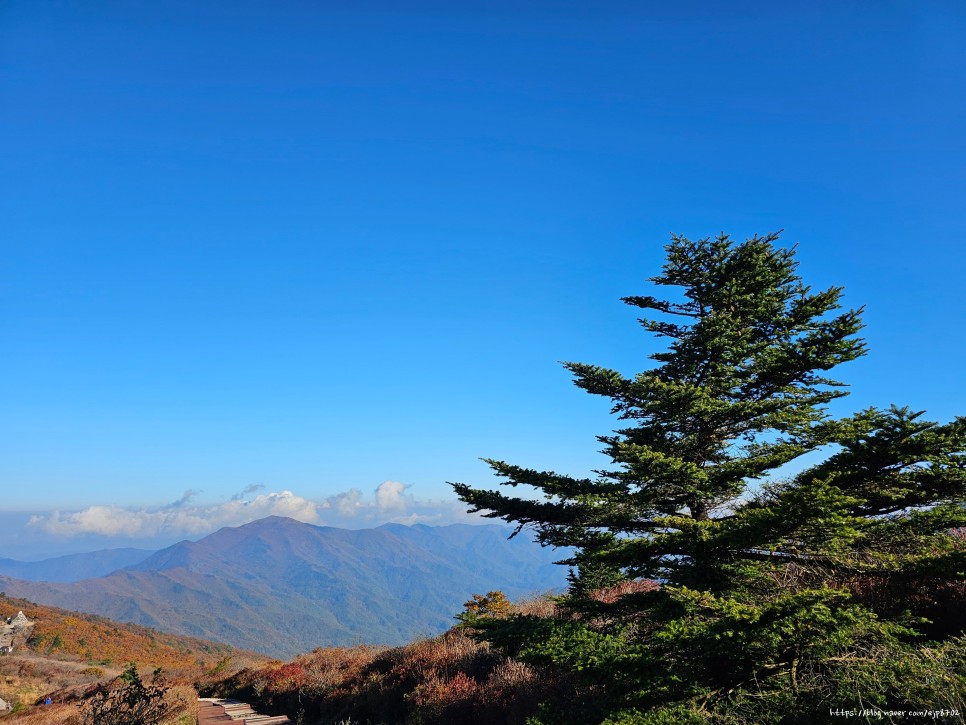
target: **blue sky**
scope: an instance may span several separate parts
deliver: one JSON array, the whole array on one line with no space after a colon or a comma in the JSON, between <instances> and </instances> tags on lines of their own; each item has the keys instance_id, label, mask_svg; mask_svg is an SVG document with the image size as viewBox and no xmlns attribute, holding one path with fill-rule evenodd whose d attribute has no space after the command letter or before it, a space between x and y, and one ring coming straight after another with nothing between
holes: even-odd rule
<instances>
[{"instance_id":1,"label":"blue sky","mask_svg":"<svg viewBox=\"0 0 966 725\"><path fill-rule=\"evenodd\" d=\"M326 517L323 504L351 494L372 517L421 513L427 521L453 513L447 481L492 482L481 455L580 475L603 463L594 436L609 431L608 405L574 389L558 361L579 359L636 373L656 349L618 297L646 292L671 231L697 238L724 230L740 238L783 228L786 243L799 243L800 273L815 286L844 285L848 304L865 306L870 355L838 371L854 390L837 412L901 402L943 421L966 411L961 379L966 178L966 8L960 2L692 3L61 2L8 0L0 4L0 506L0 557L95 541L22 523L28 512L76 512L99 506L145 514L176 508L213 512L233 500L270 508L284 491Z\"/></svg>"}]
</instances>

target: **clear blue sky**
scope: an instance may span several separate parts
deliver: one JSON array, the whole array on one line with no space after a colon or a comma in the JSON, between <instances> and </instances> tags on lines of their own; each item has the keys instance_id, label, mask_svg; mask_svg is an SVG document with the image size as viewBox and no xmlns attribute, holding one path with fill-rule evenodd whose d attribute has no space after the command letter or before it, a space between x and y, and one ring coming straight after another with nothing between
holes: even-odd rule
<instances>
[{"instance_id":1,"label":"clear blue sky","mask_svg":"<svg viewBox=\"0 0 966 725\"><path fill-rule=\"evenodd\" d=\"M845 285L848 304L865 305L870 356L838 371L855 391L839 411L903 402L944 420L966 412L962 380L966 219L966 5L960 2L605 3L529 2L72 2L0 1L0 484L3 510L72 510L94 505L161 507L196 489L198 501L222 502L251 483L317 500L357 487L368 497L383 480L401 481L418 500L448 497L446 481L491 482L480 455L578 474L602 464L594 436L609 431L608 405L573 388L557 361L580 360L637 372L655 348L618 297L646 292L645 279L658 271L669 232L700 238L723 230L740 237L785 228L784 241L798 244L802 275L816 286Z\"/></svg>"}]
</instances>

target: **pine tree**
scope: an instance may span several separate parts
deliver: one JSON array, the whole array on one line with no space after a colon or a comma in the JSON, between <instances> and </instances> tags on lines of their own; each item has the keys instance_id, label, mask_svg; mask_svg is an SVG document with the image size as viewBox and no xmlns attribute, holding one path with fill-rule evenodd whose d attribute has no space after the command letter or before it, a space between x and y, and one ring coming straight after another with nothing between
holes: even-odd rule
<instances>
[{"instance_id":1,"label":"pine tree","mask_svg":"<svg viewBox=\"0 0 966 725\"><path fill-rule=\"evenodd\" d=\"M864 354L859 310L840 311L841 287L814 292L797 276L793 250L778 248L775 234L736 243L726 236L695 241L673 236L662 273L650 282L679 290L674 300L635 295L623 301L652 315L639 320L646 330L671 341L667 349L651 356L656 366L631 378L599 366L567 362L579 388L608 398L623 427L599 439L613 464L592 478L578 478L487 460L505 485L536 488L543 500L453 484L458 496L475 510L534 530L541 544L573 548L570 589L564 603L571 616L555 622L521 618L471 622L489 639L520 657L570 672L587 685L588 703L569 712L579 720L593 716L656 722L714 719L754 722L805 719L855 700L848 684L865 683L869 703L916 699L899 674L864 668L869 652L891 652L892 661L913 668L918 656L912 643L928 635L928 625L896 595L900 582L945 583L954 599L964 576L963 546L950 531L965 524L964 421L944 426L924 422L907 410L869 411L840 422L828 418L826 404L847 393L827 371ZM833 443L840 452L789 480L770 480L778 468ZM660 589L626 587L616 601L594 595L601 588L644 579L660 581ZM953 665L945 649L932 673L941 680ZM946 637L962 632L962 622L946 627Z\"/></svg>"}]
</instances>

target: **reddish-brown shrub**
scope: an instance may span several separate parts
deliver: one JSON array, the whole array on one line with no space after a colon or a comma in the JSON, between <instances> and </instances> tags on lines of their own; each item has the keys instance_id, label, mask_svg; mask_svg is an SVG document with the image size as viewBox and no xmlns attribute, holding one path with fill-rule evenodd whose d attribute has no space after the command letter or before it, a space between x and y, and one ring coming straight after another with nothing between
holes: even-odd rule
<instances>
[{"instance_id":1,"label":"reddish-brown shrub","mask_svg":"<svg viewBox=\"0 0 966 725\"><path fill-rule=\"evenodd\" d=\"M268 686L275 691L282 691L288 689L300 689L304 687L307 681L307 673L305 668L299 663L291 663L282 665L276 669L272 670L268 674Z\"/></svg>"},{"instance_id":2,"label":"reddish-brown shrub","mask_svg":"<svg viewBox=\"0 0 966 725\"><path fill-rule=\"evenodd\" d=\"M512 613L527 616L531 616L548 619L559 617L561 613L560 608L556 602L548 595L534 597L513 605L512 609Z\"/></svg>"},{"instance_id":3,"label":"reddish-brown shrub","mask_svg":"<svg viewBox=\"0 0 966 725\"><path fill-rule=\"evenodd\" d=\"M590 593L590 598L604 604L611 604L615 603L622 597L629 594L649 592L658 590L660 587L655 581L644 579L622 581L614 586L598 589Z\"/></svg>"},{"instance_id":4,"label":"reddish-brown shrub","mask_svg":"<svg viewBox=\"0 0 966 725\"><path fill-rule=\"evenodd\" d=\"M524 723L541 701L567 696L567 685L551 672L541 672L493 651L488 644L474 641L463 627L456 627L443 634L400 647L385 649L366 647L317 649L286 664L276 661L256 669L247 669L219 680L210 678L198 684L202 694L234 697L247 702L261 712L287 713L293 720L301 716L307 721L337 722L341 720L382 722L435 723L450 725L478 723ZM557 605L545 597L513 606L511 614L559 616Z\"/></svg>"}]
</instances>

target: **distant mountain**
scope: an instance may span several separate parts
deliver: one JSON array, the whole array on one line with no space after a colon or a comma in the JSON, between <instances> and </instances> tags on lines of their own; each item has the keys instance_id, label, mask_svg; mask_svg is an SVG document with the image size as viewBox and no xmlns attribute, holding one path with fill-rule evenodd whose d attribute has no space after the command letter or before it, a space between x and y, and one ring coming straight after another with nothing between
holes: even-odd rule
<instances>
[{"instance_id":1,"label":"distant mountain","mask_svg":"<svg viewBox=\"0 0 966 725\"><path fill-rule=\"evenodd\" d=\"M34 562L23 562L10 559L0 558L0 575L31 581L66 582L74 582L102 576L142 561L154 551L131 548L119 548L62 556Z\"/></svg>"},{"instance_id":2,"label":"distant mountain","mask_svg":"<svg viewBox=\"0 0 966 725\"><path fill-rule=\"evenodd\" d=\"M507 540L507 529L495 525L405 526L392 524L362 531L315 526L276 516L234 528L225 528L199 541L174 544L119 572L75 583L29 582L0 577L0 588L10 594L57 606L65 606L178 634L213 639L278 656L288 656L323 645L396 644L444 631L471 595L501 588L511 599L564 586L565 568L551 564L564 555L538 546L522 536Z\"/></svg>"}]
</instances>

